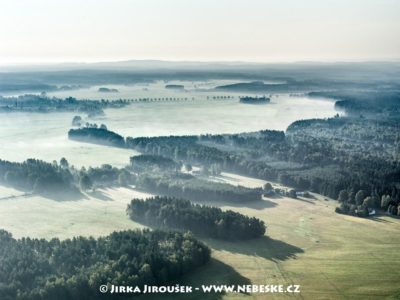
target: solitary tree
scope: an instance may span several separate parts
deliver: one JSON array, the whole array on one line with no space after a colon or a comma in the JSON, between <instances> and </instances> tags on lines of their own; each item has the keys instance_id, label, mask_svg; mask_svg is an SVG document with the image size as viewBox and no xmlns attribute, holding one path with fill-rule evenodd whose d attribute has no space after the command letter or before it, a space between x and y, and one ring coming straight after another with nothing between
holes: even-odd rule
<instances>
[{"instance_id":1,"label":"solitary tree","mask_svg":"<svg viewBox=\"0 0 400 300\"><path fill-rule=\"evenodd\" d=\"M385 209L385 211L388 207L391 201L391 197L388 195L382 195L381 200L381 208Z\"/></svg>"},{"instance_id":2,"label":"solitary tree","mask_svg":"<svg viewBox=\"0 0 400 300\"><path fill-rule=\"evenodd\" d=\"M80 185L81 190L85 191L91 188L92 188L93 183L92 182L88 175L83 175L80 179L79 183Z\"/></svg>"},{"instance_id":3,"label":"solitary tree","mask_svg":"<svg viewBox=\"0 0 400 300\"><path fill-rule=\"evenodd\" d=\"M64 168L68 168L69 164L67 160L63 157L64 158L61 158L60 162L60 166Z\"/></svg>"},{"instance_id":4,"label":"solitary tree","mask_svg":"<svg viewBox=\"0 0 400 300\"><path fill-rule=\"evenodd\" d=\"M271 184L271 182L270 184L269 182L265 184L264 187L264 191L269 192L272 190L273 190L273 188Z\"/></svg>"},{"instance_id":5,"label":"solitary tree","mask_svg":"<svg viewBox=\"0 0 400 300\"><path fill-rule=\"evenodd\" d=\"M288 196L292 198L297 198L297 195L295 190L293 189L292 189L288 192Z\"/></svg>"},{"instance_id":6,"label":"solitary tree","mask_svg":"<svg viewBox=\"0 0 400 300\"><path fill-rule=\"evenodd\" d=\"M81 126L82 119L81 116L74 116L72 121L72 125L75 126Z\"/></svg>"},{"instance_id":7,"label":"solitary tree","mask_svg":"<svg viewBox=\"0 0 400 300\"><path fill-rule=\"evenodd\" d=\"M129 181L128 174L125 172L121 172L118 177L118 181L119 185L123 186L127 186Z\"/></svg>"},{"instance_id":8,"label":"solitary tree","mask_svg":"<svg viewBox=\"0 0 400 300\"><path fill-rule=\"evenodd\" d=\"M345 190L341 190L338 197L338 201L341 202L347 202L348 200L348 192Z\"/></svg>"},{"instance_id":9,"label":"solitary tree","mask_svg":"<svg viewBox=\"0 0 400 300\"><path fill-rule=\"evenodd\" d=\"M348 198L347 202L351 204L355 204L355 194L353 190L351 190L348 194Z\"/></svg>"},{"instance_id":10,"label":"solitary tree","mask_svg":"<svg viewBox=\"0 0 400 300\"><path fill-rule=\"evenodd\" d=\"M374 207L375 206L375 202L373 198L369 196L370 197L366 197L363 202L363 206L370 208Z\"/></svg>"},{"instance_id":11,"label":"solitary tree","mask_svg":"<svg viewBox=\"0 0 400 300\"><path fill-rule=\"evenodd\" d=\"M365 198L365 192L362 190L360 190L356 193L355 197L355 201L357 205L361 205L363 202Z\"/></svg>"}]
</instances>

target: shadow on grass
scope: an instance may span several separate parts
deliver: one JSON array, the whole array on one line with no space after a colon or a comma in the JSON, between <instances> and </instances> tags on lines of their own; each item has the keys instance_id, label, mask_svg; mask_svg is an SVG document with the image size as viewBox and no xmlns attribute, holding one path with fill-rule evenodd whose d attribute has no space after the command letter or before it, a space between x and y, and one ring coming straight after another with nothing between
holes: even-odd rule
<instances>
[{"instance_id":1,"label":"shadow on grass","mask_svg":"<svg viewBox=\"0 0 400 300\"><path fill-rule=\"evenodd\" d=\"M0 187L3 187L12 189L18 192L19 193L13 194L9 194L5 196L1 195L0 200L6 200L22 198L26 198L35 196L35 195L31 190L17 186L11 185L4 182L0 182Z\"/></svg>"},{"instance_id":2,"label":"shadow on grass","mask_svg":"<svg viewBox=\"0 0 400 300\"><path fill-rule=\"evenodd\" d=\"M105 194L105 193L99 190L97 190L95 191L89 192L88 195L93 196L91 197L95 198L99 200L106 201L112 201L113 199Z\"/></svg>"},{"instance_id":3,"label":"shadow on grass","mask_svg":"<svg viewBox=\"0 0 400 300\"><path fill-rule=\"evenodd\" d=\"M263 198L268 199L268 198L271 199L279 199L284 198L281 194L277 193L273 193L275 194L265 194L264 193Z\"/></svg>"},{"instance_id":4,"label":"shadow on grass","mask_svg":"<svg viewBox=\"0 0 400 300\"><path fill-rule=\"evenodd\" d=\"M376 222L385 223L392 223L394 222L384 219L380 218L380 216L385 216L383 215L379 215L377 216L370 217L366 218ZM399 217L391 215L388 216L391 217L398 219Z\"/></svg>"},{"instance_id":5,"label":"shadow on grass","mask_svg":"<svg viewBox=\"0 0 400 300\"><path fill-rule=\"evenodd\" d=\"M89 198L78 190L77 191L63 192L50 192L36 193L34 194L50 200L59 201L73 201L86 200Z\"/></svg>"},{"instance_id":6,"label":"shadow on grass","mask_svg":"<svg viewBox=\"0 0 400 300\"><path fill-rule=\"evenodd\" d=\"M192 197L185 195L186 196L172 195L167 196L178 198L190 200L192 202L198 204L219 207L225 206L249 208L257 210L262 210L266 208L271 208L277 206L278 204L264 198L259 200L255 200L239 202L235 201L217 200L208 200L200 201L192 198ZM136 187L130 187L130 189L140 192L155 195L164 196L166 195L153 190Z\"/></svg>"},{"instance_id":7,"label":"shadow on grass","mask_svg":"<svg viewBox=\"0 0 400 300\"><path fill-rule=\"evenodd\" d=\"M315 202L314 201L303 198L299 198L299 197L292 200L297 200L308 203L314 205L315 205Z\"/></svg>"},{"instance_id":8,"label":"shadow on grass","mask_svg":"<svg viewBox=\"0 0 400 300\"><path fill-rule=\"evenodd\" d=\"M171 283L171 285L177 283L184 285L193 287L193 293L183 294L158 294L142 295L136 299L156 300L160 299L177 300L185 299L202 300L221 300L226 293L204 293L200 290L202 285L247 285L251 284L251 281L237 272L234 268L216 259L212 258L206 265L195 270L190 273L183 276L179 281ZM197 286L199 290L194 290Z\"/></svg>"},{"instance_id":9,"label":"shadow on grass","mask_svg":"<svg viewBox=\"0 0 400 300\"><path fill-rule=\"evenodd\" d=\"M0 201L5 200L11 200L21 198L27 198L32 197L35 195L31 193L24 193L22 194L14 195L10 195L2 197L0 197Z\"/></svg>"},{"instance_id":10,"label":"shadow on grass","mask_svg":"<svg viewBox=\"0 0 400 300\"><path fill-rule=\"evenodd\" d=\"M304 250L296 246L287 243L283 241L273 239L267 236L263 236L259 238L244 240L238 240L230 241L206 237L200 234L193 234L199 239L212 249L222 251L227 251L232 253L236 253L244 255L260 257L276 262L277 261L283 261L289 259L296 259L298 254L304 253ZM132 220L138 223L149 227L153 229L160 229L166 231L182 231L176 228L162 228L137 220Z\"/></svg>"},{"instance_id":11,"label":"shadow on grass","mask_svg":"<svg viewBox=\"0 0 400 300\"><path fill-rule=\"evenodd\" d=\"M252 256L257 256L273 261L281 261L289 259L296 259L297 254L304 253L303 249L279 240L272 239L264 235L263 237L256 239L241 241L232 241L234 242L211 239L207 239L203 241L212 248L216 250L220 250Z\"/></svg>"},{"instance_id":12,"label":"shadow on grass","mask_svg":"<svg viewBox=\"0 0 400 300\"><path fill-rule=\"evenodd\" d=\"M379 212L372 216L362 217L352 214L342 214L344 215L352 217L358 219L360 218L364 220L372 221L380 223L385 223L387 224L394 223L393 221L381 218L384 217L384 216L395 219L400 219L400 217L395 215L386 214L384 213Z\"/></svg>"},{"instance_id":13,"label":"shadow on grass","mask_svg":"<svg viewBox=\"0 0 400 300\"><path fill-rule=\"evenodd\" d=\"M246 201L239 203L240 202L228 201L191 201L198 204L202 204L210 206L219 207L230 206L228 207L247 208L258 210L262 210L267 208L271 208L277 206L278 204L269 200L265 199L261 199L263 200Z\"/></svg>"},{"instance_id":14,"label":"shadow on grass","mask_svg":"<svg viewBox=\"0 0 400 300\"><path fill-rule=\"evenodd\" d=\"M288 196L283 196L279 194L274 194L276 195L264 195L263 198L266 199L270 198L271 199L275 199L277 200L285 198L286 199L297 200L308 203L315 205L315 203L316 202L312 201L317 199L313 196L309 197L302 197L292 198ZM314 200L311 200L312 199Z\"/></svg>"},{"instance_id":15,"label":"shadow on grass","mask_svg":"<svg viewBox=\"0 0 400 300\"><path fill-rule=\"evenodd\" d=\"M66 191L48 191L34 192L30 189L23 188L18 186L1 183L0 185L9 188L11 188L24 193L25 194L19 195L12 195L3 198L4 200L9 199L14 199L24 197L30 197L39 196L50 200L61 201L75 201L89 199L77 189L73 189Z\"/></svg>"}]
</instances>

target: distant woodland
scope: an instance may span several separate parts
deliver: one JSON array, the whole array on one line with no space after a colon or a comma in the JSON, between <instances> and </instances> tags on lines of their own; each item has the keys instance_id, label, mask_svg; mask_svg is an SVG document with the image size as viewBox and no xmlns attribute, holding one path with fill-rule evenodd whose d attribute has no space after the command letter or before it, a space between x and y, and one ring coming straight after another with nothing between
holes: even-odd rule
<instances>
[{"instance_id":1,"label":"distant woodland","mask_svg":"<svg viewBox=\"0 0 400 300\"><path fill-rule=\"evenodd\" d=\"M62 112L76 112L85 113L90 116L103 115L106 108L122 108L130 103L126 100L116 100L112 101L106 100L77 100L76 98L70 97L63 99L52 97L48 97L44 92L40 95L32 95L28 94L14 97L0 97L0 112L34 112L39 113Z\"/></svg>"}]
</instances>

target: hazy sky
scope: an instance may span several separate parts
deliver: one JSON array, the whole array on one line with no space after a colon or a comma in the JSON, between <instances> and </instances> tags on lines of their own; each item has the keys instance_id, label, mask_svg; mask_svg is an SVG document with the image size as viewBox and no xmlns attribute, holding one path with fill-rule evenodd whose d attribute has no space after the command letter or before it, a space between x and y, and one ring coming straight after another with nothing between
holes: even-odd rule
<instances>
[{"instance_id":1,"label":"hazy sky","mask_svg":"<svg viewBox=\"0 0 400 300\"><path fill-rule=\"evenodd\" d=\"M0 63L50 62L73 61L106 61L136 59L152 59L213 61L217 60L264 61L268 62L316 60L322 61L363 60L391 60L400 58L400 0L172 0L0 0Z\"/></svg>"}]
</instances>

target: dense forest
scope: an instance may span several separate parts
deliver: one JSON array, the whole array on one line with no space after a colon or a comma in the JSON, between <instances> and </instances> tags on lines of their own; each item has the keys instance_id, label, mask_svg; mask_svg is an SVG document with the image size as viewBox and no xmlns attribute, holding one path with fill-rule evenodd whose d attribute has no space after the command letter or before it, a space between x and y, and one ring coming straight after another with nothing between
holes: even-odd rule
<instances>
[{"instance_id":1,"label":"dense forest","mask_svg":"<svg viewBox=\"0 0 400 300\"><path fill-rule=\"evenodd\" d=\"M242 96L244 97L239 97L239 102L247 104L263 104L270 103L270 98L269 98L265 96L258 97L257 95L256 97L250 96Z\"/></svg>"},{"instance_id":2,"label":"dense forest","mask_svg":"<svg viewBox=\"0 0 400 300\"><path fill-rule=\"evenodd\" d=\"M176 162L172 159L157 155L137 155L139 156L134 156L130 158L130 165L132 169L137 172L140 172L156 168L161 169L165 171L179 171L183 164Z\"/></svg>"},{"instance_id":3,"label":"dense forest","mask_svg":"<svg viewBox=\"0 0 400 300\"><path fill-rule=\"evenodd\" d=\"M74 179L70 171L60 165L48 163L40 160L33 159L29 159L21 163L0 160L0 183L1 183L23 190L30 192L32 191L39 194L56 193L76 192L77 190L73 184Z\"/></svg>"},{"instance_id":4,"label":"dense forest","mask_svg":"<svg viewBox=\"0 0 400 300\"><path fill-rule=\"evenodd\" d=\"M107 129L106 127L100 127L99 129L96 125L92 127L86 127L75 129L70 129L68 133L68 137L69 139L81 141L106 145L118 147L125 147L125 142L124 138L120 135Z\"/></svg>"},{"instance_id":5,"label":"dense forest","mask_svg":"<svg viewBox=\"0 0 400 300\"><path fill-rule=\"evenodd\" d=\"M385 117L397 117L400 110L400 95L398 87L397 85L392 88L388 87L382 88L362 90L343 90L325 91L311 92L307 94L312 97L336 99L335 107L340 110L344 110L349 114L358 116L361 114L366 114L370 116L375 116L378 114L385 114Z\"/></svg>"},{"instance_id":6,"label":"dense forest","mask_svg":"<svg viewBox=\"0 0 400 300\"><path fill-rule=\"evenodd\" d=\"M117 93L119 92L118 89L113 88L101 87L99 89L98 87L98 92L103 93Z\"/></svg>"},{"instance_id":7,"label":"dense forest","mask_svg":"<svg viewBox=\"0 0 400 300\"><path fill-rule=\"evenodd\" d=\"M39 160L29 159L21 163L0 160L0 183L28 192L58 196L62 196L68 194L78 194L82 191L85 191L99 187L116 186L125 186L136 183L136 176L128 170L124 168L117 168L107 164L97 167L93 167L77 169L68 163L67 159L63 158L58 162L49 163Z\"/></svg>"},{"instance_id":8,"label":"dense forest","mask_svg":"<svg viewBox=\"0 0 400 300\"><path fill-rule=\"evenodd\" d=\"M145 200L139 199L133 199L127 208L127 212L131 219L135 221L142 222L147 225L154 226L160 228L167 228L181 230L189 230L193 233L212 238L231 240L236 240L256 238L264 235L266 230L264 222L256 218L252 218L230 210L223 212L220 208L203 205L194 204L187 200L168 197L154 197Z\"/></svg>"},{"instance_id":9,"label":"dense forest","mask_svg":"<svg viewBox=\"0 0 400 300\"><path fill-rule=\"evenodd\" d=\"M169 84L165 85L166 90L167 89L171 89L182 90L184 89L184 85L176 84Z\"/></svg>"},{"instance_id":10,"label":"dense forest","mask_svg":"<svg viewBox=\"0 0 400 300\"><path fill-rule=\"evenodd\" d=\"M108 164L104 164L99 167L89 167L88 169L84 168L75 173L76 175L76 182L79 182L82 190L84 190L96 187L119 186L125 186L136 183L136 176L128 170L124 168L117 168L112 166Z\"/></svg>"},{"instance_id":11,"label":"dense forest","mask_svg":"<svg viewBox=\"0 0 400 300\"><path fill-rule=\"evenodd\" d=\"M152 231L130 231L114 232L107 237L93 238L78 237L61 241L57 237L50 240L25 238L16 241L9 233L0 229L0 299L5 300L57 300L83 299L87 300L124 298L124 294L119 295L111 294L103 294L99 293L99 287L105 284L126 285L143 287L144 284L151 285L164 285L207 263L210 258L210 249L187 233ZM126 294L125 298L131 298L133 294Z\"/></svg>"},{"instance_id":12,"label":"dense forest","mask_svg":"<svg viewBox=\"0 0 400 300\"><path fill-rule=\"evenodd\" d=\"M249 201L261 200L262 193L261 189L253 189L240 186L234 186L229 184L209 181L209 180L199 178L189 174L177 172L178 173L160 172L145 172L141 173L138 173L136 180L136 186L140 189L156 194L183 198L199 202L212 201L216 202L225 201L240 203L245 203Z\"/></svg>"},{"instance_id":13,"label":"dense forest","mask_svg":"<svg viewBox=\"0 0 400 300\"><path fill-rule=\"evenodd\" d=\"M256 200L261 200L262 189L253 189L240 186L234 186L229 184L211 181L182 171L182 163L176 161L170 158L156 155L145 155L132 156L130 159L130 170L134 171L135 181L136 187L156 194L185 198L195 201L225 201L244 202ZM184 166L186 170L192 168L188 164ZM210 174L208 169L205 169L207 174Z\"/></svg>"}]
</instances>

